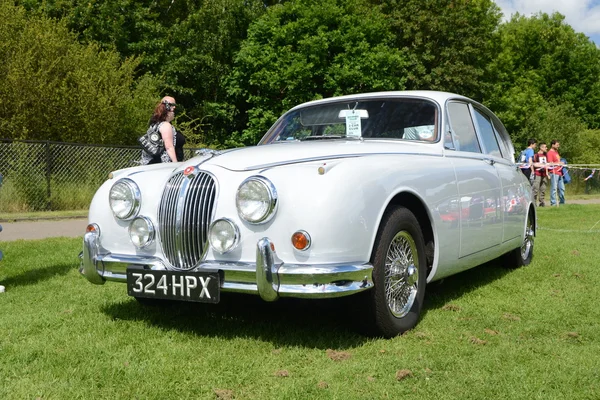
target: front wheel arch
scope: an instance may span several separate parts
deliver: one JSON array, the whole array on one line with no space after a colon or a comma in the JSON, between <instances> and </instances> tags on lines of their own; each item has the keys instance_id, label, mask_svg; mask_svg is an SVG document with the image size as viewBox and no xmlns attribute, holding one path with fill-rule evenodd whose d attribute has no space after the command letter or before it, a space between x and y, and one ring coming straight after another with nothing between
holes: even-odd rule
<instances>
[{"instance_id":1,"label":"front wheel arch","mask_svg":"<svg viewBox=\"0 0 600 400\"><path fill-rule=\"evenodd\" d=\"M402 192L395 195L390 201L384 211L376 228L371 248L372 253L373 251L376 237L384 220L384 216L392 210L398 207L403 207L407 209L414 215L418 222L425 242L426 250L427 266L426 277L428 278L432 271L435 254L435 240L432 221L431 217L423 200L414 194L409 192ZM372 259L373 255L371 252L370 258Z\"/></svg>"}]
</instances>

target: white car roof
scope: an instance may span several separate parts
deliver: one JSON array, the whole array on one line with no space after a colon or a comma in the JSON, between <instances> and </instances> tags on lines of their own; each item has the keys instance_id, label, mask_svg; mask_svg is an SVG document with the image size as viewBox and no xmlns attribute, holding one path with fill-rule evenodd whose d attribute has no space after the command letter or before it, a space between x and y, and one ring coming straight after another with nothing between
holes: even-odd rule
<instances>
[{"instance_id":1,"label":"white car roof","mask_svg":"<svg viewBox=\"0 0 600 400\"><path fill-rule=\"evenodd\" d=\"M291 110L304 107L340 101L349 101L357 99L382 98L414 97L418 97L431 99L443 105L449 99L460 99L472 101L473 100L461 95L440 91L418 90L412 90L408 91L390 91L366 93L340 96L316 100L303 103L292 108Z\"/></svg>"}]
</instances>

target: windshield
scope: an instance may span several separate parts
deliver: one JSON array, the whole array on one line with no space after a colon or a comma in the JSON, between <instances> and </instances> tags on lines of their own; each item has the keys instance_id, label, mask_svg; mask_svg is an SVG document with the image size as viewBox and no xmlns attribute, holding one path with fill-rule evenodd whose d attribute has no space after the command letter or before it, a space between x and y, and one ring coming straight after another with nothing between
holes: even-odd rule
<instances>
[{"instance_id":1,"label":"windshield","mask_svg":"<svg viewBox=\"0 0 600 400\"><path fill-rule=\"evenodd\" d=\"M354 100L317 105L295 110L284 115L265 136L259 144L263 144L280 142L337 139L388 139L436 141L438 136L436 113L437 109L434 103L423 99L396 98L392 99Z\"/></svg>"}]
</instances>

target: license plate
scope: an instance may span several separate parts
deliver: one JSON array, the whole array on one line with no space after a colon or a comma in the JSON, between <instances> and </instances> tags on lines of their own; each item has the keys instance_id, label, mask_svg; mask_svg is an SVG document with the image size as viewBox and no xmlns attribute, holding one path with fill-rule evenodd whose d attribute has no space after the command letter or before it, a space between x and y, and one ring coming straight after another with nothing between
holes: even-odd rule
<instances>
[{"instance_id":1,"label":"license plate","mask_svg":"<svg viewBox=\"0 0 600 400\"><path fill-rule=\"evenodd\" d=\"M126 272L128 295L136 297L163 299L197 302L218 303L220 299L220 283L221 279L219 271L179 271L151 270L134 267L129 267Z\"/></svg>"}]
</instances>

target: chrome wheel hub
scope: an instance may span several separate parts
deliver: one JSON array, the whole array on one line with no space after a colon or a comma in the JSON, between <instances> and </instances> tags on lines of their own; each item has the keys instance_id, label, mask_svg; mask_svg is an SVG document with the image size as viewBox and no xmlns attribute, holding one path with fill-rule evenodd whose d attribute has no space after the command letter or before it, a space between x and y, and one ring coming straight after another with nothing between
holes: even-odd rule
<instances>
[{"instance_id":1,"label":"chrome wheel hub","mask_svg":"<svg viewBox=\"0 0 600 400\"><path fill-rule=\"evenodd\" d=\"M392 240L388 249L386 257L385 270L385 290L386 298L389 310L395 317L400 318L404 316L409 312L413 305L418 291L418 282L419 278L418 267L418 255L415 242L411 235L407 231L403 231L396 234Z\"/></svg>"},{"instance_id":2,"label":"chrome wheel hub","mask_svg":"<svg viewBox=\"0 0 600 400\"><path fill-rule=\"evenodd\" d=\"M522 260L526 260L529 256L532 250L534 241L534 232L532 224L530 219L528 219L527 227L526 228L524 240L521 249L521 254Z\"/></svg>"}]
</instances>

